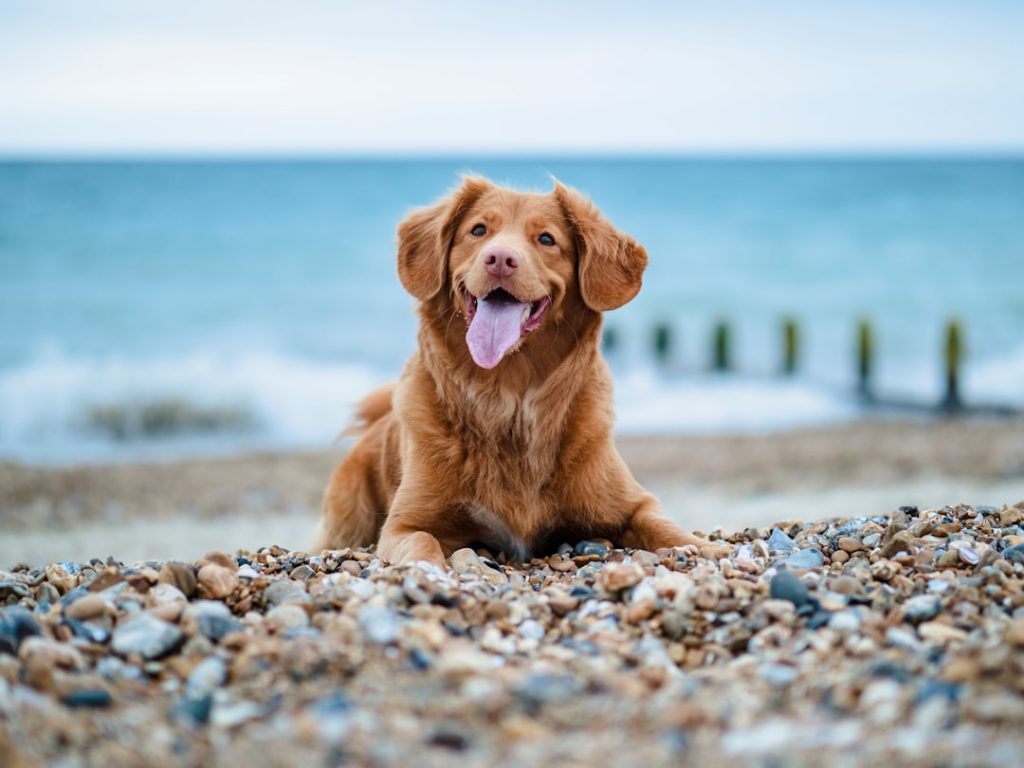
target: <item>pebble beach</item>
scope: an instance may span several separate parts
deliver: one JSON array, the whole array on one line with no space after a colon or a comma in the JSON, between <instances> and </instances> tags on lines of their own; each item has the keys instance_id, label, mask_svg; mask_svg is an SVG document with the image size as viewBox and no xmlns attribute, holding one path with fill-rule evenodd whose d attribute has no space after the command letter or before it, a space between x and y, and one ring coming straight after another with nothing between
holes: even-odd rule
<instances>
[{"instance_id":1,"label":"pebble beach","mask_svg":"<svg viewBox=\"0 0 1024 768\"><path fill-rule=\"evenodd\" d=\"M568 542L547 558L511 564L484 550L455 552L448 568L385 565L371 550L210 552L196 562L62 562L0 573L0 766L239 765L787 765L1013 765L1024 750L1024 511L1023 504L995 507L900 508L884 516L808 522L788 521L716 536L733 545L730 558L705 560L692 550L628 551L601 541Z\"/></svg>"}]
</instances>

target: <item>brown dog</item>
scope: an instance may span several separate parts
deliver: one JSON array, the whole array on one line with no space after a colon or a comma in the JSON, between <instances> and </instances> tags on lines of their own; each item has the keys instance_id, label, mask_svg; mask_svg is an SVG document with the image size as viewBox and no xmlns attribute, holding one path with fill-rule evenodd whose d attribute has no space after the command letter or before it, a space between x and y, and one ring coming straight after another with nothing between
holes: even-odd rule
<instances>
[{"instance_id":1,"label":"brown dog","mask_svg":"<svg viewBox=\"0 0 1024 768\"><path fill-rule=\"evenodd\" d=\"M643 247L611 225L586 197L557 183L550 194L524 194L496 186L481 178L465 178L459 188L435 205L412 213L398 229L398 274L405 288L420 301L419 350L409 359L397 384L373 392L358 408L360 440L333 474L326 492L316 549L377 545L381 557L392 562L429 561L440 565L451 552L473 543L486 544L520 560L570 541L599 537L646 550L694 544L706 554L720 555L731 549L699 539L663 517L656 499L637 483L613 446L612 382L600 353L601 313L622 306L637 294L648 258Z\"/></svg>"}]
</instances>

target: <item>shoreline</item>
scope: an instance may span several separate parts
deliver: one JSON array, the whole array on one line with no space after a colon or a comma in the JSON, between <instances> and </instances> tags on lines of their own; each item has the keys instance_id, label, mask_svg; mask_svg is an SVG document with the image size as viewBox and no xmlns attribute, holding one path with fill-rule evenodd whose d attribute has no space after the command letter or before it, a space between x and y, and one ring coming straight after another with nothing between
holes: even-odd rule
<instances>
[{"instance_id":1,"label":"shoreline","mask_svg":"<svg viewBox=\"0 0 1024 768\"><path fill-rule=\"evenodd\" d=\"M971 419L928 422L866 422L764 435L670 436L623 436L617 439L618 448L640 482L659 497L667 514L685 527L707 532L719 527L732 531L785 519L819 519L888 513L900 505L939 506L961 502L995 507L1024 500L1024 422ZM348 448L338 447L318 452L257 453L224 457L130 464L126 463L55 467L0 463L0 568L22 560L35 565L56 560L114 556L123 560L195 558L210 549L252 548L273 543L300 551L308 546L328 476Z\"/></svg>"}]
</instances>

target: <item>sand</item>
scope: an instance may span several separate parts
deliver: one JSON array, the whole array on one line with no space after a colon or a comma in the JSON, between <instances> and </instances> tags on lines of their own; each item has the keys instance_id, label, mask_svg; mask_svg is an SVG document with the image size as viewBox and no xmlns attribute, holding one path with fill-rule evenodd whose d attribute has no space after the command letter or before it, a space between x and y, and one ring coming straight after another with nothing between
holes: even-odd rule
<instances>
[{"instance_id":1,"label":"sand","mask_svg":"<svg viewBox=\"0 0 1024 768\"><path fill-rule=\"evenodd\" d=\"M621 437L618 446L639 480L660 496L667 514L689 528L706 531L719 527L732 531L785 519L806 520L886 513L901 505L935 507L958 503L998 506L1024 500L1024 422L954 420L925 422L872 422L779 434L745 436ZM0 464L0 568L22 561L37 567L49 562L111 556L127 562L143 559L196 559L209 550L253 549L271 544L299 550L308 547L326 477L346 450L343 446L320 452L261 454L176 462L49 467Z\"/></svg>"}]
</instances>

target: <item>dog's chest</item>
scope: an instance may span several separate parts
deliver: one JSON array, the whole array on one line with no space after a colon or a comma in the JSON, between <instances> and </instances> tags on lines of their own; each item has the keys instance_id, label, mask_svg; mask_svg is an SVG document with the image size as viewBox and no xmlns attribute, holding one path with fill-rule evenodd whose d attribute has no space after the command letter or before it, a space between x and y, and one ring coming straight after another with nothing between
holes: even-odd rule
<instances>
[{"instance_id":1,"label":"dog's chest","mask_svg":"<svg viewBox=\"0 0 1024 768\"><path fill-rule=\"evenodd\" d=\"M495 547L504 552L511 558L521 561L529 559L532 547L522 533L514 530L505 519L486 508L478 505L468 505L466 509L469 516L479 529L480 537L488 544Z\"/></svg>"}]
</instances>

